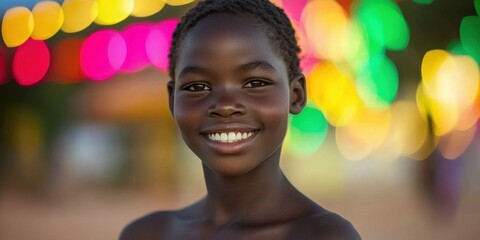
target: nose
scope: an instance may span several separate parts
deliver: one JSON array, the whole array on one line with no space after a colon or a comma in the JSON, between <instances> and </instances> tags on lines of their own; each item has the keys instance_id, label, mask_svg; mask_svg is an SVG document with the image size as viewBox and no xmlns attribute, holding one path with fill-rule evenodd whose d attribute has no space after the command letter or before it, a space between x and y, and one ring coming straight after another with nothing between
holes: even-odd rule
<instances>
[{"instance_id":1,"label":"nose","mask_svg":"<svg viewBox=\"0 0 480 240\"><path fill-rule=\"evenodd\" d=\"M244 114L246 109L240 98L239 94L235 92L239 90L232 89L232 87L225 87L223 88L217 88L212 91L212 103L208 110L208 115L212 117L216 117L227 118L235 116L239 116Z\"/></svg>"}]
</instances>

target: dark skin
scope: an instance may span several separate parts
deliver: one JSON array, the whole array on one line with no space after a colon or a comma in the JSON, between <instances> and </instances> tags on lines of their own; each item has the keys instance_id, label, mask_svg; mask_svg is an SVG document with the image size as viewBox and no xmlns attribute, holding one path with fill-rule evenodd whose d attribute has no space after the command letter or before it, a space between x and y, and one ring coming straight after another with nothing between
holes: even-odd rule
<instances>
[{"instance_id":1,"label":"dark skin","mask_svg":"<svg viewBox=\"0 0 480 240\"><path fill-rule=\"evenodd\" d=\"M337 215L324 209L298 191L286 178L279 166L280 154L288 123L288 115L300 113L306 104L305 81L303 75L289 80L286 64L275 52L263 31L255 22L244 15L214 14L203 19L191 30L184 40L177 63L175 79L168 84L171 112L187 145L201 159L208 193L205 198L182 210L156 212L136 220L124 229L119 239L230 239L360 239L359 235L348 221ZM232 131L238 138L220 140L223 132L228 136ZM220 138L214 139L217 132Z\"/></svg>"}]
</instances>

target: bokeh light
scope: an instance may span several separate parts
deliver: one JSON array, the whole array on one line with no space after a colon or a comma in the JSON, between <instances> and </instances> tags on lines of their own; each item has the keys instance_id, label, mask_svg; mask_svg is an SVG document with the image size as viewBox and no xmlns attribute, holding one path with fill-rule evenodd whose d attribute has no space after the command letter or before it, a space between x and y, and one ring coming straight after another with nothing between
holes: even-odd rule
<instances>
[{"instance_id":1,"label":"bokeh light","mask_svg":"<svg viewBox=\"0 0 480 240\"><path fill-rule=\"evenodd\" d=\"M33 31L31 37L38 40L44 40L49 38L56 34L60 29L63 23L64 19L63 11L61 6L59 3L52 1L44 1L36 4L32 11L34 22L34 26Z\"/></svg>"},{"instance_id":2,"label":"bokeh light","mask_svg":"<svg viewBox=\"0 0 480 240\"><path fill-rule=\"evenodd\" d=\"M475 136L477 130L477 126L473 125L472 127L466 130L454 130L450 132L446 135L440 138L438 144L438 149L444 158L451 160L457 159L467 148L471 143Z\"/></svg>"},{"instance_id":3,"label":"bokeh light","mask_svg":"<svg viewBox=\"0 0 480 240\"><path fill-rule=\"evenodd\" d=\"M20 85L25 86L30 86L39 83L43 79L47 72L49 68L50 64L50 52L47 45L44 41L29 39L29 40L17 48L14 54L13 59L12 65L13 71L13 75L15 79Z\"/></svg>"},{"instance_id":4,"label":"bokeh light","mask_svg":"<svg viewBox=\"0 0 480 240\"><path fill-rule=\"evenodd\" d=\"M451 54L456 55L468 55L468 54L463 47L462 43L461 43L460 39L454 39L449 43L447 47L447 51Z\"/></svg>"},{"instance_id":5,"label":"bokeh light","mask_svg":"<svg viewBox=\"0 0 480 240\"><path fill-rule=\"evenodd\" d=\"M460 27L460 38L463 46L466 52L476 60L479 65L480 63L480 16L468 16L463 18Z\"/></svg>"},{"instance_id":6,"label":"bokeh light","mask_svg":"<svg viewBox=\"0 0 480 240\"><path fill-rule=\"evenodd\" d=\"M289 18L294 20L298 22L301 20L301 17L303 10L305 7L308 1L309 0L297 0L293 1L289 0L282 0L282 6Z\"/></svg>"},{"instance_id":7,"label":"bokeh light","mask_svg":"<svg viewBox=\"0 0 480 240\"><path fill-rule=\"evenodd\" d=\"M131 25L124 29L121 33L126 43L127 51L125 60L121 68L122 71L127 72L133 72L138 71L146 67L150 64L147 54L146 49L146 42L149 35L152 29L152 25L147 23L137 23Z\"/></svg>"},{"instance_id":8,"label":"bokeh light","mask_svg":"<svg viewBox=\"0 0 480 240\"><path fill-rule=\"evenodd\" d=\"M342 7L346 12L348 14L350 13L352 5L354 2L354 0L336 0L339 5L340 3L340 7L341 5Z\"/></svg>"},{"instance_id":9,"label":"bokeh light","mask_svg":"<svg viewBox=\"0 0 480 240\"><path fill-rule=\"evenodd\" d=\"M134 3L134 7L132 11L131 15L137 17L145 17L150 16L162 10L166 3L166 0L135 0Z\"/></svg>"},{"instance_id":10,"label":"bokeh light","mask_svg":"<svg viewBox=\"0 0 480 240\"><path fill-rule=\"evenodd\" d=\"M194 0L166 0L166 2L168 5L175 6L179 6L188 4L194 2Z\"/></svg>"},{"instance_id":11,"label":"bokeh light","mask_svg":"<svg viewBox=\"0 0 480 240\"><path fill-rule=\"evenodd\" d=\"M321 109L329 123L335 126L341 126L350 122L356 114L361 105L361 102L356 89L354 81L350 77L339 70L333 63L325 61L318 64L309 77L307 75L307 89L314 103Z\"/></svg>"},{"instance_id":12,"label":"bokeh light","mask_svg":"<svg viewBox=\"0 0 480 240\"><path fill-rule=\"evenodd\" d=\"M120 22L126 19L132 12L134 8L134 0L96 0L98 4L98 14L95 20L94 19L95 23L102 25L112 25Z\"/></svg>"},{"instance_id":13,"label":"bokeh light","mask_svg":"<svg viewBox=\"0 0 480 240\"><path fill-rule=\"evenodd\" d=\"M7 58L5 51L1 46L0 48L0 85L1 85L7 82L8 69Z\"/></svg>"},{"instance_id":14,"label":"bokeh light","mask_svg":"<svg viewBox=\"0 0 480 240\"><path fill-rule=\"evenodd\" d=\"M270 0L270 2L271 2L275 5L282 8L283 6L283 0Z\"/></svg>"},{"instance_id":15,"label":"bokeh light","mask_svg":"<svg viewBox=\"0 0 480 240\"><path fill-rule=\"evenodd\" d=\"M70 38L58 42L52 51L52 76L55 81L62 83L71 83L80 81L85 78L80 66L80 52L84 39L82 38Z\"/></svg>"},{"instance_id":16,"label":"bokeh light","mask_svg":"<svg viewBox=\"0 0 480 240\"><path fill-rule=\"evenodd\" d=\"M342 46L347 45L343 42L347 41L347 34L348 20L346 14L341 6L333 0L326 0L322 1L309 1L304 10L302 17L302 21L308 38L312 47L312 49L317 57L322 59L337 60L342 60L345 56Z\"/></svg>"},{"instance_id":17,"label":"bokeh light","mask_svg":"<svg viewBox=\"0 0 480 240\"><path fill-rule=\"evenodd\" d=\"M355 14L368 33L373 45L377 45L392 50L402 50L407 47L409 40L409 29L407 24L400 9L396 3L390 0L364 0L356 4L355 8Z\"/></svg>"},{"instance_id":18,"label":"bokeh light","mask_svg":"<svg viewBox=\"0 0 480 240\"><path fill-rule=\"evenodd\" d=\"M366 108L362 108L356 115L354 119L347 125L336 128L335 137L337 146L341 154L346 158L350 160L360 160L365 158L375 150L378 149L385 140L389 131L391 122L391 113L389 109L379 111Z\"/></svg>"},{"instance_id":19,"label":"bokeh light","mask_svg":"<svg viewBox=\"0 0 480 240\"><path fill-rule=\"evenodd\" d=\"M392 121L388 139L389 149L391 155L398 156L410 156L418 151L424 145L428 135L428 123L420 114L414 101L396 101L391 107L392 115Z\"/></svg>"},{"instance_id":20,"label":"bokeh light","mask_svg":"<svg viewBox=\"0 0 480 240\"><path fill-rule=\"evenodd\" d=\"M22 7L16 7L8 9L3 17L2 24L2 33L3 39L7 47L16 47L22 44L29 39L33 31L34 25L33 15L28 8Z\"/></svg>"},{"instance_id":21,"label":"bokeh light","mask_svg":"<svg viewBox=\"0 0 480 240\"><path fill-rule=\"evenodd\" d=\"M80 54L80 62L82 70L87 77L93 80L105 80L113 76L121 67L125 59L127 50L125 41L121 35L121 34L113 30L102 30L94 33L86 39L82 46Z\"/></svg>"},{"instance_id":22,"label":"bokeh light","mask_svg":"<svg viewBox=\"0 0 480 240\"><path fill-rule=\"evenodd\" d=\"M362 26L357 19L352 19L349 23L347 27L346 40L341 43L342 52L346 53L344 60L350 70L356 74L357 74L364 70L369 64L370 58L379 57L384 57L384 50L378 46L372 44L369 40L368 34Z\"/></svg>"},{"instance_id":23,"label":"bokeh light","mask_svg":"<svg viewBox=\"0 0 480 240\"><path fill-rule=\"evenodd\" d=\"M421 4L429 4L433 3L433 0L412 0L416 3Z\"/></svg>"},{"instance_id":24,"label":"bokeh light","mask_svg":"<svg viewBox=\"0 0 480 240\"><path fill-rule=\"evenodd\" d=\"M479 69L477 64L471 57L463 55L451 55L447 52L443 50L431 50L425 54L422 64L422 81L418 91L418 100L425 103L426 109L420 110L432 117L434 133L438 136L445 135L454 129L463 130L469 129L478 119L478 112L473 108L478 95L479 81Z\"/></svg>"},{"instance_id":25,"label":"bokeh light","mask_svg":"<svg viewBox=\"0 0 480 240\"><path fill-rule=\"evenodd\" d=\"M369 107L376 108L387 108L394 100L398 90L398 72L393 62L389 59L385 57L376 57L371 59L357 77L357 87L359 94L362 99Z\"/></svg>"},{"instance_id":26,"label":"bokeh light","mask_svg":"<svg viewBox=\"0 0 480 240\"><path fill-rule=\"evenodd\" d=\"M96 18L98 14L98 5L96 0L63 0L62 7L64 15L64 22L61 28L63 32L71 33L78 32L83 30L92 24Z\"/></svg>"},{"instance_id":27,"label":"bokeh light","mask_svg":"<svg viewBox=\"0 0 480 240\"><path fill-rule=\"evenodd\" d=\"M289 150L296 154L304 156L313 154L319 149L325 140L328 130L328 123L321 111L312 105L307 105L304 109L301 114L291 116L290 122L290 126L287 138L286 139L286 144Z\"/></svg>"},{"instance_id":28,"label":"bokeh light","mask_svg":"<svg viewBox=\"0 0 480 240\"><path fill-rule=\"evenodd\" d=\"M172 35L179 21L176 19L166 19L155 25L152 29L146 41L146 49L148 58L152 65L161 70L167 70L169 65L168 55L172 39Z\"/></svg>"},{"instance_id":29,"label":"bokeh light","mask_svg":"<svg viewBox=\"0 0 480 240\"><path fill-rule=\"evenodd\" d=\"M480 17L480 0L474 0L474 5L478 16L479 15Z\"/></svg>"}]
</instances>

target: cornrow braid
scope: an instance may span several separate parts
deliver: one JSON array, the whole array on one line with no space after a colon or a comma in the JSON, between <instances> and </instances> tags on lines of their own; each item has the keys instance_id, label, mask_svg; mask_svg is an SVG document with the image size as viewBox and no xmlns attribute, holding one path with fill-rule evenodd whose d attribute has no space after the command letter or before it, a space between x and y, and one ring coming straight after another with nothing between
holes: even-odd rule
<instances>
[{"instance_id":1,"label":"cornrow braid","mask_svg":"<svg viewBox=\"0 0 480 240\"><path fill-rule=\"evenodd\" d=\"M295 32L289 19L286 15L283 9L279 8L267 0L205 0L199 2L196 6L191 9L182 17L173 34L169 57L169 72L171 79L175 79L175 69L182 43L189 30L193 28L198 22L207 16L216 13L246 14L253 17L261 27L265 28L269 40L273 46L273 50L283 59L287 67L289 79L293 79L301 74L299 54L300 50L295 36Z\"/></svg>"}]
</instances>

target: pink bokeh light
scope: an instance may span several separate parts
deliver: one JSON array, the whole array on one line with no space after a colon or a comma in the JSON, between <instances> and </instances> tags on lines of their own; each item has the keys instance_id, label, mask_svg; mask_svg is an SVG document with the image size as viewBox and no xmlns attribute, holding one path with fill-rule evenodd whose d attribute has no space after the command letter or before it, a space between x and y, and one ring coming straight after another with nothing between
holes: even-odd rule
<instances>
[{"instance_id":1,"label":"pink bokeh light","mask_svg":"<svg viewBox=\"0 0 480 240\"><path fill-rule=\"evenodd\" d=\"M126 43L121 34L113 30L102 30L94 33L86 39L81 49L80 56L80 62L82 70L87 77L93 80L102 81L100 80L105 80L115 75L120 69L124 62L127 54Z\"/></svg>"},{"instance_id":2,"label":"pink bokeh light","mask_svg":"<svg viewBox=\"0 0 480 240\"><path fill-rule=\"evenodd\" d=\"M172 39L172 35L179 21L176 19L167 19L155 25L147 38L146 45L148 59L149 59L152 65L161 70L165 71L168 69L169 65L168 55Z\"/></svg>"},{"instance_id":3,"label":"pink bokeh light","mask_svg":"<svg viewBox=\"0 0 480 240\"><path fill-rule=\"evenodd\" d=\"M147 23L139 23L131 25L124 30L121 33L126 43L127 51L125 60L121 68L121 71L126 72L134 72L139 71L149 66L150 62L147 55L146 46L147 39L152 29L152 25Z\"/></svg>"},{"instance_id":4,"label":"pink bokeh light","mask_svg":"<svg viewBox=\"0 0 480 240\"><path fill-rule=\"evenodd\" d=\"M29 39L23 44L17 48L14 54L12 65L13 73L15 79L20 85L25 86L29 86L34 85L40 82L45 76L49 68L51 59L49 49L45 42L37 40Z\"/></svg>"},{"instance_id":5,"label":"pink bokeh light","mask_svg":"<svg viewBox=\"0 0 480 240\"><path fill-rule=\"evenodd\" d=\"M284 9L287 15L292 19L296 21L300 21L303 10L305 7L308 1L309 0L294 0L296 1L290 0L283 0L282 3Z\"/></svg>"}]
</instances>

